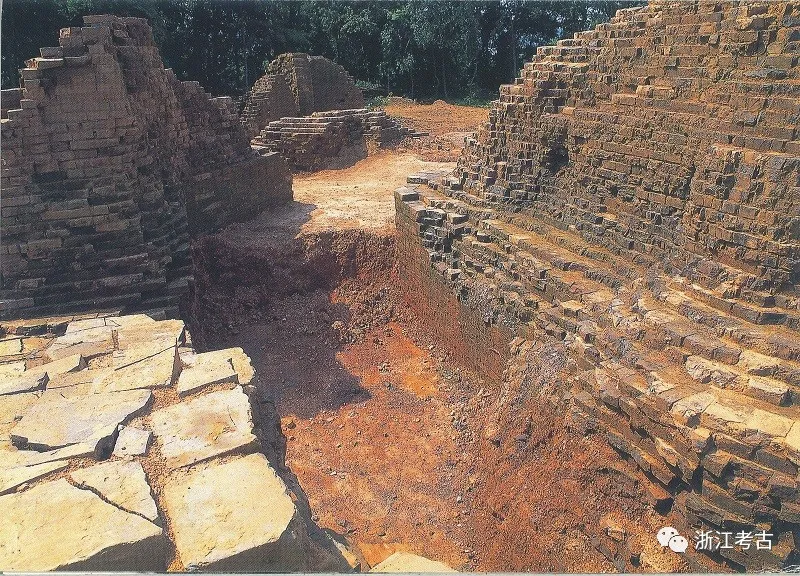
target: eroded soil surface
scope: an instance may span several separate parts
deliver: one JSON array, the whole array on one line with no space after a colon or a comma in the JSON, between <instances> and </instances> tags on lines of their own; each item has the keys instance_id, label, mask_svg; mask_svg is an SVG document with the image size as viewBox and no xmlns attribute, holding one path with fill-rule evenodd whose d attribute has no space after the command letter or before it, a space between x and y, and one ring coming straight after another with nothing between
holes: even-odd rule
<instances>
[{"instance_id":1,"label":"eroded soil surface","mask_svg":"<svg viewBox=\"0 0 800 576\"><path fill-rule=\"evenodd\" d=\"M537 343L531 370L523 383L486 383L462 369L414 318L399 297L393 266L393 190L404 182L407 173L429 167L410 153L384 152L348 169L295 177L295 205L206 239L195 251L198 285L193 303L200 346L210 349L240 345L253 360L263 398L275 406L286 441L286 466L297 479L317 523L347 539L365 569L380 562L395 550L410 550L462 570L529 571L616 571L591 540L609 522L631 534L632 550L642 571L686 570L679 557L658 547L653 536L666 522L643 504L646 498L633 467L620 459L603 439L570 430L563 405L553 405L537 392L564 377L565 352L558 343Z\"/></svg>"}]
</instances>

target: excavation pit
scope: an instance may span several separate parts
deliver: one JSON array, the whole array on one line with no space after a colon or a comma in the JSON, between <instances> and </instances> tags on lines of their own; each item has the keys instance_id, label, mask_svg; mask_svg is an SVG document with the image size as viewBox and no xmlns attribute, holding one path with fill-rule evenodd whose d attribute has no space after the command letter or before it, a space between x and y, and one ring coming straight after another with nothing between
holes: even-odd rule
<instances>
[{"instance_id":1,"label":"excavation pit","mask_svg":"<svg viewBox=\"0 0 800 576\"><path fill-rule=\"evenodd\" d=\"M610 570L614 566L593 544L603 522L624 525L628 533L640 537L648 568L678 569L673 558L650 545L649 530L664 521L644 504L647 498L632 469L601 439L566 429L563 409L539 395L564 370L566 351L559 342L539 344L526 377L506 383L503 372L511 354L504 331L475 329L483 324L477 312L442 294L424 307L402 288L395 260L394 190L405 184L408 173L449 169L452 165L421 162L409 154L389 152L367 158L350 168L294 177L294 203L193 243L195 285L186 304L195 345L203 351L242 346L258 374L260 402L273 407L281 425L282 473L294 479L318 525L346 543L363 567L374 566L396 551L411 551L465 570ZM494 349L495 363L475 362L476 350ZM448 313L461 314L463 321L446 322Z\"/></svg>"}]
</instances>

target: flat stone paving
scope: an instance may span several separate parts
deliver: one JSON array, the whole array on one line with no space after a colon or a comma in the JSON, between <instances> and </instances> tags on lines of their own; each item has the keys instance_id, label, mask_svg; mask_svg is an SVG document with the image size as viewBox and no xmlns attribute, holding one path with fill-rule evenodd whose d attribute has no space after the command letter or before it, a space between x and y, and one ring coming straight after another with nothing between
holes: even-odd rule
<instances>
[{"instance_id":1,"label":"flat stone paving","mask_svg":"<svg viewBox=\"0 0 800 576\"><path fill-rule=\"evenodd\" d=\"M145 315L93 317L4 323L6 335L0 342L0 571L97 570L237 569L254 571L304 569L305 530L288 490L259 450L248 393L254 374L248 357L238 348L196 355L188 344L182 321L157 321ZM47 332L60 326L61 336ZM182 381L181 396L175 386Z\"/></svg>"}]
</instances>

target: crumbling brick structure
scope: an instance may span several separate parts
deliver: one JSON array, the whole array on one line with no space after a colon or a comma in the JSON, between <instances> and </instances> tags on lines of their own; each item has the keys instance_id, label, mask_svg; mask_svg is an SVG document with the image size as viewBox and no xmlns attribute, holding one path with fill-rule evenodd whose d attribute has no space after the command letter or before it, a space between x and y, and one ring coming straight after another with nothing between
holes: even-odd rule
<instances>
[{"instance_id":1,"label":"crumbling brick structure","mask_svg":"<svg viewBox=\"0 0 800 576\"><path fill-rule=\"evenodd\" d=\"M71 310L107 308L141 309L168 308L172 311L190 276L189 235L217 228L230 222L249 218L271 205L291 200L291 175L279 154L260 155L253 151L229 99L209 97L196 82L181 82L163 64L147 23L140 19L89 15L83 27L62 29L57 47L45 48L21 70L21 88L3 93L2 145L2 286L0 310L5 317L42 315Z\"/></svg>"},{"instance_id":2,"label":"crumbling brick structure","mask_svg":"<svg viewBox=\"0 0 800 576\"><path fill-rule=\"evenodd\" d=\"M467 142L455 174L397 191L398 264L407 301L424 318L437 319L444 345L453 342L452 331L487 347L459 351L490 377L497 377L497 362L510 363L506 377L524 377L523 358L531 340L562 339L572 351L572 380L560 384L574 428L603 435L624 458L636 463L646 477L653 504L681 529L769 534L770 547L722 546L708 553L732 566L759 569L796 561L800 523L800 298L796 290L800 273L800 65L800 7L796 3L652 2L648 7L620 10L612 21L540 50L513 85L503 86L484 127ZM456 318L443 318L444 304L419 294L447 294ZM624 550L610 547L607 554L619 560Z\"/></svg>"},{"instance_id":3,"label":"crumbling brick structure","mask_svg":"<svg viewBox=\"0 0 800 576\"><path fill-rule=\"evenodd\" d=\"M252 142L255 146L280 153L287 161L292 170L307 171L322 169L336 158L349 153L355 158L363 158L370 152L387 145L397 143L405 137L414 133L381 110L356 109L317 112L305 117L284 117L279 120L271 121Z\"/></svg>"},{"instance_id":4,"label":"crumbling brick structure","mask_svg":"<svg viewBox=\"0 0 800 576\"><path fill-rule=\"evenodd\" d=\"M303 53L287 53L279 56L267 67L267 73L256 82L247 97L241 119L251 136L255 136L272 121L291 116L308 116L315 112L363 108L364 102L362 93L355 85L353 80L343 67L321 56L313 56Z\"/></svg>"}]
</instances>

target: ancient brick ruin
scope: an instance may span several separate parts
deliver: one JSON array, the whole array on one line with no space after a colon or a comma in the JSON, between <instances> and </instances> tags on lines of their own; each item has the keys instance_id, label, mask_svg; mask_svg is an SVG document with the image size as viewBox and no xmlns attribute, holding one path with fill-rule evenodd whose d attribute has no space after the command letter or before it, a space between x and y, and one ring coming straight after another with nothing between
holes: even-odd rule
<instances>
[{"instance_id":1,"label":"ancient brick ruin","mask_svg":"<svg viewBox=\"0 0 800 576\"><path fill-rule=\"evenodd\" d=\"M382 155L358 178L298 175L293 200L291 170L318 170L334 158L383 146L412 134L383 112L370 110L342 66L305 54L281 55L255 85L239 117L230 98L215 98L164 68L147 23L139 19L92 15L26 64L19 88L2 93L2 272L0 294L0 511L0 570L436 571L479 566L478 555L541 570L537 548L557 531L608 569L776 569L800 562L800 168L800 7L795 3L655 2L539 51L514 84L503 86L484 126L467 140L454 173L424 163L394 195L395 230L390 229L391 191L412 161L404 154L399 172L382 171L392 155ZM640 542L653 543L652 523L674 526L693 543L696 530L769 535L770 548L736 546L669 556L663 565ZM431 543L434 552L455 548L462 531L485 531L475 546L429 560L404 551ZM566 493L546 514L531 510L554 485ZM406 461L412 452L447 469L440 476ZM634 511L625 530L607 519ZM627 493L603 492L603 482L626 487ZM579 517L552 527L543 523L569 514ZM589 445L602 455L582 461ZM313 194L301 186L320 177Z\"/></svg>"},{"instance_id":2,"label":"ancient brick ruin","mask_svg":"<svg viewBox=\"0 0 800 576\"><path fill-rule=\"evenodd\" d=\"M800 522L800 412L800 293L800 133L798 129L800 10L796 3L654 3L621 11L609 22L540 50L513 85L503 86L486 125L467 143L453 176L418 175L396 194L399 267L407 301L442 339L491 379L524 377L525 354L534 341L563 341L571 350L572 379L547 392L555 404L568 406L574 428L599 433L625 458L636 463L647 478L653 506L681 522L680 530L763 531L772 534L772 550L722 547L713 557L750 569L782 565L798 547L794 536ZM630 569L622 544L610 540L598 549Z\"/></svg>"},{"instance_id":3,"label":"ancient brick ruin","mask_svg":"<svg viewBox=\"0 0 800 576\"><path fill-rule=\"evenodd\" d=\"M166 310L169 315L177 314L176 304L191 274L188 245L189 237L255 215L268 207L291 200L291 176L280 155L253 152L229 98L212 98L195 82L181 82L163 65L148 24L141 19L91 15L83 27L62 29L58 47L46 48L21 71L21 88L3 92L2 131L3 146L2 163L2 284L0 310L5 317L37 316L84 309Z\"/></svg>"},{"instance_id":4,"label":"ancient brick ruin","mask_svg":"<svg viewBox=\"0 0 800 576\"><path fill-rule=\"evenodd\" d=\"M311 171L326 167L332 160L349 152L354 156L360 158L382 147L400 142L404 137L415 134L381 110L353 109L324 112L317 112L305 117L284 117L279 120L271 121L252 141L254 146L270 152L276 152L286 159L292 170Z\"/></svg>"},{"instance_id":5,"label":"ancient brick ruin","mask_svg":"<svg viewBox=\"0 0 800 576\"><path fill-rule=\"evenodd\" d=\"M365 109L363 95L343 67L323 57L299 53L288 53L277 57L268 67L267 73L258 80L248 94L241 116L241 121L252 137L252 143L256 149L280 154L294 171L312 171L326 168L333 162L344 157L358 159L384 146L399 143L405 136L414 136L415 132L406 128L381 110Z\"/></svg>"},{"instance_id":6,"label":"ancient brick ruin","mask_svg":"<svg viewBox=\"0 0 800 576\"><path fill-rule=\"evenodd\" d=\"M303 53L288 53L278 56L267 68L267 73L256 81L247 96L241 118L242 123L246 126L251 136L256 136L269 122L291 116L308 116L315 112L363 108L364 100L361 92L355 85L353 80L343 67L321 56L313 56Z\"/></svg>"}]
</instances>

